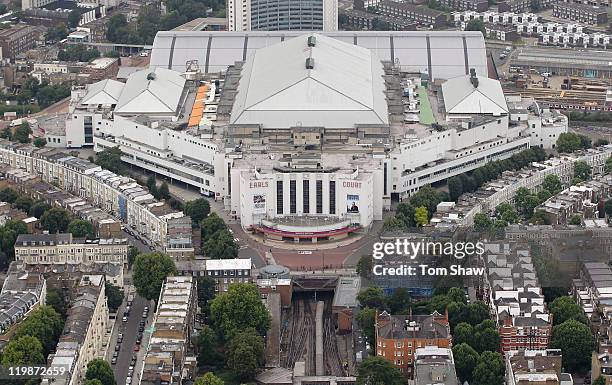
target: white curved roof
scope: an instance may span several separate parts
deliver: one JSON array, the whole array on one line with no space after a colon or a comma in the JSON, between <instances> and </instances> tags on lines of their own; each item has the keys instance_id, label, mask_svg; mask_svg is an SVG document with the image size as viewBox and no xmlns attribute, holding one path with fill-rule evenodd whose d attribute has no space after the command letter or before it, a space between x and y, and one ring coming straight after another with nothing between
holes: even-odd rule
<instances>
[{"instance_id":1,"label":"white curved roof","mask_svg":"<svg viewBox=\"0 0 612 385\"><path fill-rule=\"evenodd\" d=\"M476 87L470 82L470 75L453 78L448 80L442 84L442 90L445 108L447 114L489 114L496 115L507 114L509 110L499 81L482 76L476 76L478 80L478 86Z\"/></svg>"},{"instance_id":2,"label":"white curved roof","mask_svg":"<svg viewBox=\"0 0 612 385\"><path fill-rule=\"evenodd\" d=\"M388 124L388 114L386 102L382 63L370 50L341 42L331 38L316 34L306 34L296 38L258 50L249 56L242 70L237 94L232 111L230 122L234 124L246 124L257 123L267 127L276 128L296 126L352 127L356 124ZM306 58L314 58L314 69L306 68ZM316 39L315 47L309 47L307 42L310 35Z\"/></svg>"},{"instance_id":3,"label":"white curved roof","mask_svg":"<svg viewBox=\"0 0 612 385\"><path fill-rule=\"evenodd\" d=\"M377 55L383 61L398 61L403 70L411 72L428 71L433 79L447 79L469 73L469 68L475 68L478 74L487 74L486 52L483 35L479 32L467 31L340 31L336 32L320 32L321 34L349 44L367 48ZM293 31L253 31L249 32L179 31L163 31L157 33L153 46L150 64L151 68L161 67L184 71L188 60L197 60L201 71L208 73L226 70L228 66L245 59L252 53L258 49L300 36L305 32Z\"/></svg>"},{"instance_id":4,"label":"white curved roof","mask_svg":"<svg viewBox=\"0 0 612 385\"><path fill-rule=\"evenodd\" d=\"M136 72L130 75L122 91L115 109L115 113L120 114L175 114L178 108L179 104L184 88L186 80L178 72L162 68L156 68Z\"/></svg>"}]
</instances>

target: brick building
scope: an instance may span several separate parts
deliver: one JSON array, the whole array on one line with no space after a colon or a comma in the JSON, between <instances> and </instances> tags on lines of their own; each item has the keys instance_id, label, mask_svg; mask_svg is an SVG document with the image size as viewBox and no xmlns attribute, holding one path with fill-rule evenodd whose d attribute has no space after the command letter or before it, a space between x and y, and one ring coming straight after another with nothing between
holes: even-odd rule
<instances>
[{"instance_id":1,"label":"brick building","mask_svg":"<svg viewBox=\"0 0 612 385\"><path fill-rule=\"evenodd\" d=\"M375 324L376 344L376 354L394 363L397 368L409 378L413 378L416 349L431 346L442 348L452 348L452 340L448 318L448 314L442 315L436 312L430 315L391 315L385 311L377 315Z\"/></svg>"},{"instance_id":2,"label":"brick building","mask_svg":"<svg viewBox=\"0 0 612 385\"><path fill-rule=\"evenodd\" d=\"M346 15L345 27L356 30L372 30L376 29L377 20L390 30L399 31L412 31L416 30L416 23L412 21L397 17L390 17L363 11L361 10L350 9L342 11L342 15Z\"/></svg>"},{"instance_id":3,"label":"brick building","mask_svg":"<svg viewBox=\"0 0 612 385\"><path fill-rule=\"evenodd\" d=\"M22 24L0 31L0 46L1 50L0 57L2 59L8 58L13 59L18 55L35 47L39 35L39 31L34 27L27 25L20 25Z\"/></svg>"},{"instance_id":4,"label":"brick building","mask_svg":"<svg viewBox=\"0 0 612 385\"><path fill-rule=\"evenodd\" d=\"M560 2L553 5L553 16L555 17L572 20L592 25L606 24L608 21L608 16L607 9L605 8L580 4Z\"/></svg>"},{"instance_id":5,"label":"brick building","mask_svg":"<svg viewBox=\"0 0 612 385\"><path fill-rule=\"evenodd\" d=\"M447 20L446 15L444 12L431 9L427 7L406 3L400 3L393 1L386 0L380 2L376 9L379 14L390 17L404 18L422 25L431 25L435 27L440 27L446 24Z\"/></svg>"},{"instance_id":6,"label":"brick building","mask_svg":"<svg viewBox=\"0 0 612 385\"><path fill-rule=\"evenodd\" d=\"M80 75L87 75L89 78L89 82L96 82L105 79L114 78L117 74L119 67L119 58L97 58L87 65L81 70Z\"/></svg>"},{"instance_id":7,"label":"brick building","mask_svg":"<svg viewBox=\"0 0 612 385\"><path fill-rule=\"evenodd\" d=\"M488 11L488 1L484 0L440 0L439 4L450 9L454 11L459 11L472 10L480 12Z\"/></svg>"}]
</instances>

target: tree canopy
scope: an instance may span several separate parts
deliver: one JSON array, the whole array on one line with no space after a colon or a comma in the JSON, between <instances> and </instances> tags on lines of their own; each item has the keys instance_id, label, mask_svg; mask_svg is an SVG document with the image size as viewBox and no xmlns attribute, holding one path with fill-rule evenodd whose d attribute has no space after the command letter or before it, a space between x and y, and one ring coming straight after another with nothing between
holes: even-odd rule
<instances>
[{"instance_id":1,"label":"tree canopy","mask_svg":"<svg viewBox=\"0 0 612 385\"><path fill-rule=\"evenodd\" d=\"M199 198L185 203L183 210L186 215L190 216L193 224L198 224L205 218L209 216L210 210L210 205L208 201L203 198Z\"/></svg>"},{"instance_id":2,"label":"tree canopy","mask_svg":"<svg viewBox=\"0 0 612 385\"><path fill-rule=\"evenodd\" d=\"M43 353L43 348L41 342L36 337L25 335L11 339L3 351L1 362L3 366L32 365L39 365L45 363L45 357Z\"/></svg>"},{"instance_id":3,"label":"tree canopy","mask_svg":"<svg viewBox=\"0 0 612 385\"><path fill-rule=\"evenodd\" d=\"M103 359L97 358L87 363L87 369L85 377L87 381L88 380L98 379L103 385L116 385L113 371L109 363Z\"/></svg>"},{"instance_id":4,"label":"tree canopy","mask_svg":"<svg viewBox=\"0 0 612 385\"><path fill-rule=\"evenodd\" d=\"M226 340L230 339L239 332L248 328L253 328L260 334L264 335L270 326L271 318L268 311L261 301L258 290L255 285L247 283L235 283L230 286L227 292L219 295L212 300L210 308L211 313L210 318L213 326L217 333Z\"/></svg>"},{"instance_id":5,"label":"tree canopy","mask_svg":"<svg viewBox=\"0 0 612 385\"><path fill-rule=\"evenodd\" d=\"M157 300L158 298L164 281L168 276L176 273L176 268L172 258L165 254L158 252L139 254L136 258L133 268L133 282L139 295L149 300Z\"/></svg>"},{"instance_id":6,"label":"tree canopy","mask_svg":"<svg viewBox=\"0 0 612 385\"><path fill-rule=\"evenodd\" d=\"M95 163L103 168L121 175L124 171L124 167L121 160L122 152L118 146L106 148L102 151L97 153Z\"/></svg>"},{"instance_id":7,"label":"tree canopy","mask_svg":"<svg viewBox=\"0 0 612 385\"><path fill-rule=\"evenodd\" d=\"M382 357L376 356L370 356L364 360L359 366L357 370L357 385L405 385L405 380L401 372L395 367L393 363Z\"/></svg>"},{"instance_id":8,"label":"tree canopy","mask_svg":"<svg viewBox=\"0 0 612 385\"><path fill-rule=\"evenodd\" d=\"M13 338L18 338L24 336L31 336L37 338L42 345L44 358L55 348L63 329L64 323L60 315L50 306L41 306L30 313L30 314L18 327Z\"/></svg>"},{"instance_id":9,"label":"tree canopy","mask_svg":"<svg viewBox=\"0 0 612 385\"><path fill-rule=\"evenodd\" d=\"M107 305L110 312L116 312L119 307L123 301L124 297L124 290L120 287L116 286L111 283L107 281L105 285L105 290L107 298Z\"/></svg>"},{"instance_id":10,"label":"tree canopy","mask_svg":"<svg viewBox=\"0 0 612 385\"><path fill-rule=\"evenodd\" d=\"M48 231L52 234L57 233L62 233L67 231L70 220L71 215L66 209L55 207L45 211L40 220L42 228Z\"/></svg>"},{"instance_id":11,"label":"tree canopy","mask_svg":"<svg viewBox=\"0 0 612 385\"><path fill-rule=\"evenodd\" d=\"M556 144L556 148L558 152L563 153L571 153L583 149L587 149L591 147L591 140L586 136L574 133L569 132L565 133L561 133L558 138Z\"/></svg>"},{"instance_id":12,"label":"tree canopy","mask_svg":"<svg viewBox=\"0 0 612 385\"><path fill-rule=\"evenodd\" d=\"M563 353L563 365L566 371L573 372L585 372L590 369L591 359L591 353L595 345L595 341L589 327L578 321L571 319L553 327L552 338L551 337L550 347L556 349L561 349Z\"/></svg>"},{"instance_id":13,"label":"tree canopy","mask_svg":"<svg viewBox=\"0 0 612 385\"><path fill-rule=\"evenodd\" d=\"M78 219L74 219L68 224L67 231L75 237L92 239L95 238L95 231L94 227L92 223L86 220Z\"/></svg>"},{"instance_id":14,"label":"tree canopy","mask_svg":"<svg viewBox=\"0 0 612 385\"><path fill-rule=\"evenodd\" d=\"M471 383L472 381L472 373L478 362L480 356L469 344L465 343L461 343L453 346L452 350L455 361L455 366L457 374L462 383L466 382Z\"/></svg>"},{"instance_id":15,"label":"tree canopy","mask_svg":"<svg viewBox=\"0 0 612 385\"><path fill-rule=\"evenodd\" d=\"M227 365L237 376L240 380L245 381L253 380L264 364L264 350L265 350L263 338L259 336L254 328L247 328L234 335L227 345L226 354Z\"/></svg>"},{"instance_id":16,"label":"tree canopy","mask_svg":"<svg viewBox=\"0 0 612 385\"><path fill-rule=\"evenodd\" d=\"M224 381L220 378L213 374L212 372L207 372L209 373L206 373L202 376L197 378L194 384L195 385L224 385Z\"/></svg>"}]
</instances>

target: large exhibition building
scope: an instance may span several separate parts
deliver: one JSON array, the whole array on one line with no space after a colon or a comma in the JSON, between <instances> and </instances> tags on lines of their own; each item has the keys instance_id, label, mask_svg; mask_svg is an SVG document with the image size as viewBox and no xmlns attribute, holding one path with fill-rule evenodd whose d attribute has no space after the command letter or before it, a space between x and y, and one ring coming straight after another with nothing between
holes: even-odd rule
<instances>
[{"instance_id":1,"label":"large exhibition building","mask_svg":"<svg viewBox=\"0 0 612 385\"><path fill-rule=\"evenodd\" d=\"M125 162L194 186L204 194L224 201L226 209L240 219L242 226L276 239L304 242L339 239L380 219L392 201L406 198L423 187L533 146L552 148L559 134L567 130L566 118L554 111L540 109L532 100L504 96L499 81L488 78L483 35L470 32L351 32L321 33L271 32L266 33L160 32L155 39L150 69L132 74L125 84L110 79L73 91L65 143L76 148L94 142L96 151L119 145Z\"/></svg>"}]
</instances>

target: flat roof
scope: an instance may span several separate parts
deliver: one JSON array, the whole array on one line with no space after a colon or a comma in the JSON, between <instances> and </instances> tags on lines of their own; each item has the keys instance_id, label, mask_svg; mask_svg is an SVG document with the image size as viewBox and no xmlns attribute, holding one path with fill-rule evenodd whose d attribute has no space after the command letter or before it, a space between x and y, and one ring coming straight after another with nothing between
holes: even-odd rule
<instances>
[{"instance_id":1,"label":"flat roof","mask_svg":"<svg viewBox=\"0 0 612 385\"><path fill-rule=\"evenodd\" d=\"M219 270L246 270L251 269L252 265L250 258L246 258L242 259L226 259L206 260L206 270L212 270L210 271Z\"/></svg>"}]
</instances>

